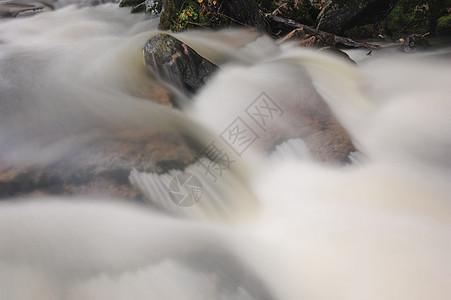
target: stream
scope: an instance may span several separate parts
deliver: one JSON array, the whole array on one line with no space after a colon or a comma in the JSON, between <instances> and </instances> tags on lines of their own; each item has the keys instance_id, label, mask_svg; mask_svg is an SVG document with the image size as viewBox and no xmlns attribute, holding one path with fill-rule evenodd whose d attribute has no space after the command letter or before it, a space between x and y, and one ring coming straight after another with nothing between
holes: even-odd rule
<instances>
[{"instance_id":1,"label":"stream","mask_svg":"<svg viewBox=\"0 0 451 300\"><path fill-rule=\"evenodd\" d=\"M439 47L429 51L406 54L389 47L368 54L368 50L345 50L358 66L314 50L276 44L273 39L253 30L191 31L173 35L221 68L191 100L170 86L162 85L177 98L178 109L164 104L157 94L148 90L159 81L143 63L143 45L158 32L158 17L133 14L113 3L91 7L69 6L30 17L0 20L0 165L41 167L69 161L60 174L81 174L76 179L91 188L66 195L37 192L0 199L0 300L121 300L168 299L381 300L449 299L451 294L451 47ZM358 150L350 154L348 164L323 163L316 160L303 139L294 138L280 142L268 151L264 151L269 129L305 123L301 119L290 119L284 104L300 101L308 108L312 98L321 95ZM159 137L182 136L195 144L190 151L177 148L177 155L199 154L213 144L227 162L227 167L210 174L201 163L189 162L185 172L194 176L199 194L191 196L195 203L178 202L171 196L170 185L182 171L152 172L153 162L145 169L147 148L138 148L118 158L108 150L135 140L150 133ZM138 200L96 189L82 173L74 172L89 161L101 161L106 167L126 169L125 178L144 196ZM265 119L255 119L250 110L265 102ZM231 135L240 126L247 128L248 136Z\"/></svg>"}]
</instances>

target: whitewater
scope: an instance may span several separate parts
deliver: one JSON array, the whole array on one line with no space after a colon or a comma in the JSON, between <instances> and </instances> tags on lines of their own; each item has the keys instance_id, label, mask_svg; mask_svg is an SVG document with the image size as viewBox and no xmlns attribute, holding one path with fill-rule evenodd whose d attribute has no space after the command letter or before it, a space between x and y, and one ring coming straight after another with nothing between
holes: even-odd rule
<instances>
[{"instance_id":1,"label":"whitewater","mask_svg":"<svg viewBox=\"0 0 451 300\"><path fill-rule=\"evenodd\" d=\"M253 30L193 31L173 35L222 68L192 99L178 94L181 109L165 107L145 98L143 90L158 79L144 65L142 53L145 42L158 32L158 17L132 14L112 3L93 7L72 6L26 18L0 21L0 165L45 165L63 159L70 153L88 151L91 141L123 132L147 130L165 133L181 133L203 145L215 141L226 148L220 138L225 129L263 92L278 104L316 93L321 95L350 136L358 151L351 154L349 165L332 165L321 163L311 157L302 140L292 138L266 153L257 142L239 156L228 150L235 163L215 183L193 166L186 168L202 180L205 195L192 207L180 207L171 202L164 185L178 172L163 175L130 168L129 181L146 197L142 202L97 193L68 196L31 195L0 200L0 300L175 299L305 299L309 300L396 299L449 299L451 295L451 115L451 49L447 47L408 55L391 49L373 51L347 50L357 67L333 56L288 45L278 46L271 38ZM287 122L282 113L277 122Z\"/></svg>"}]
</instances>

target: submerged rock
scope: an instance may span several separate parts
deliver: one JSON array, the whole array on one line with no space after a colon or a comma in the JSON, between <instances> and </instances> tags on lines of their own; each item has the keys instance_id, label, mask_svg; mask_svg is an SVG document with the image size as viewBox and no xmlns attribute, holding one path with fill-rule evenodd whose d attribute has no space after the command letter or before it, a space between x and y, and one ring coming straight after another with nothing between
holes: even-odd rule
<instances>
[{"instance_id":1,"label":"submerged rock","mask_svg":"<svg viewBox=\"0 0 451 300\"><path fill-rule=\"evenodd\" d=\"M0 2L0 17L6 18L9 17L30 16L41 12L50 11L54 8L52 6L44 2L37 1L17 0L13 0L11 1L5 1Z\"/></svg>"},{"instance_id":2,"label":"submerged rock","mask_svg":"<svg viewBox=\"0 0 451 300\"><path fill-rule=\"evenodd\" d=\"M355 61L352 59L351 59L349 55L343 51L335 47L328 46L321 48L318 50L327 53L329 53L352 64L355 65L357 65Z\"/></svg>"},{"instance_id":3,"label":"submerged rock","mask_svg":"<svg viewBox=\"0 0 451 300\"><path fill-rule=\"evenodd\" d=\"M0 18L26 17L34 15L40 13L55 10L63 7L69 5L77 3L78 5L85 6L94 6L106 3L116 2L116 0L91 0L69 1L47 0L2 0L0 3Z\"/></svg>"},{"instance_id":4,"label":"submerged rock","mask_svg":"<svg viewBox=\"0 0 451 300\"><path fill-rule=\"evenodd\" d=\"M183 92L189 95L197 92L205 83L218 69L216 65L201 56L194 50L184 43L170 35L161 33L154 36L147 41L144 47L143 53L146 65L149 69L164 81L179 88Z\"/></svg>"},{"instance_id":5,"label":"submerged rock","mask_svg":"<svg viewBox=\"0 0 451 300\"><path fill-rule=\"evenodd\" d=\"M357 151L350 136L343 126L339 123L328 105L311 84L307 84L302 87L302 92L290 99L286 98L278 103L278 108L283 116L284 122L275 122L267 127L264 137L258 142L261 148L267 151L271 151L284 142L294 138L300 138L304 142L310 157L317 161L329 164L341 164L350 163L349 157L350 153ZM300 80L306 83L309 79L305 77Z\"/></svg>"},{"instance_id":6,"label":"submerged rock","mask_svg":"<svg viewBox=\"0 0 451 300\"><path fill-rule=\"evenodd\" d=\"M404 52L414 52L418 50L423 50L429 47L430 45L423 35L416 34L412 34L406 38L401 46L401 50Z\"/></svg>"},{"instance_id":7,"label":"submerged rock","mask_svg":"<svg viewBox=\"0 0 451 300\"><path fill-rule=\"evenodd\" d=\"M195 152L183 136L179 135L135 130L137 131L122 131L109 136L97 137L83 146L63 155L61 159L48 163L42 163L10 164L0 161L0 199L24 195L34 195L38 194L53 195L98 194L103 194L130 199L140 200L142 196L130 183L129 176L133 169L143 172L154 172L161 173L173 169L183 169L195 159Z\"/></svg>"}]
</instances>

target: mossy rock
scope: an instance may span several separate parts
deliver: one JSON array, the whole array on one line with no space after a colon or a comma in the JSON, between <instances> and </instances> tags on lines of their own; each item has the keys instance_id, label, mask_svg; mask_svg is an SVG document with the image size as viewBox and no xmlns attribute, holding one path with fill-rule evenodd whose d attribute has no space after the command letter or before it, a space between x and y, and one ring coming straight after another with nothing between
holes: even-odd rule
<instances>
[{"instance_id":1,"label":"mossy rock","mask_svg":"<svg viewBox=\"0 0 451 300\"><path fill-rule=\"evenodd\" d=\"M435 29L435 23L440 13L443 3L439 4L440 0L400 0L394 7L385 20L385 30L386 34L394 38L404 37L411 34L419 34L434 33Z\"/></svg>"},{"instance_id":2,"label":"mossy rock","mask_svg":"<svg viewBox=\"0 0 451 300\"><path fill-rule=\"evenodd\" d=\"M450 36L451 36L451 15L447 15L440 18L437 21L436 31L437 35Z\"/></svg>"},{"instance_id":3,"label":"mossy rock","mask_svg":"<svg viewBox=\"0 0 451 300\"><path fill-rule=\"evenodd\" d=\"M160 21L160 29L175 31L180 31L189 28L220 28L234 26L245 26L256 27L264 29L265 24L254 1L255 0L167 0L166 4L163 10Z\"/></svg>"},{"instance_id":4,"label":"mossy rock","mask_svg":"<svg viewBox=\"0 0 451 300\"><path fill-rule=\"evenodd\" d=\"M374 38L381 34L380 25L378 24L368 24L360 26L356 26L344 32L344 36L354 39L363 39Z\"/></svg>"}]
</instances>

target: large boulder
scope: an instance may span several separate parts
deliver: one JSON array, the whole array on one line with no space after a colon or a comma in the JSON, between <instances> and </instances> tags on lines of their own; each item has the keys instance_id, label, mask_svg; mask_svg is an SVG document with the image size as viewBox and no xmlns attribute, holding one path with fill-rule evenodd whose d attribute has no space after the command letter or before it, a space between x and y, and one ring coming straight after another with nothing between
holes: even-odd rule
<instances>
[{"instance_id":1,"label":"large boulder","mask_svg":"<svg viewBox=\"0 0 451 300\"><path fill-rule=\"evenodd\" d=\"M196 93L205 83L218 69L216 65L201 56L193 49L181 41L170 35L161 33L154 36L147 41L144 47L143 54L147 67L162 80L171 85L176 87L186 94L190 95Z\"/></svg>"}]
</instances>

